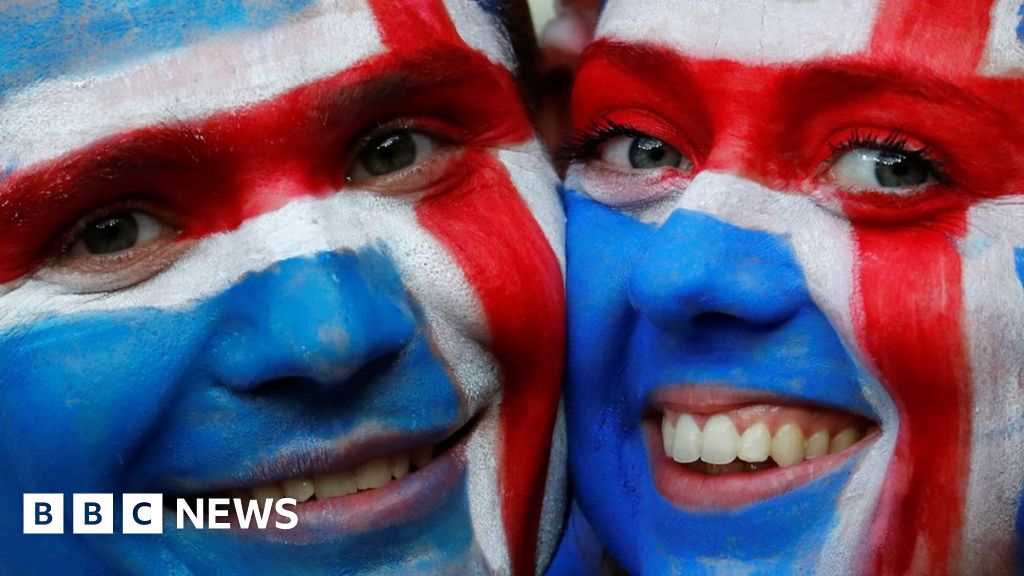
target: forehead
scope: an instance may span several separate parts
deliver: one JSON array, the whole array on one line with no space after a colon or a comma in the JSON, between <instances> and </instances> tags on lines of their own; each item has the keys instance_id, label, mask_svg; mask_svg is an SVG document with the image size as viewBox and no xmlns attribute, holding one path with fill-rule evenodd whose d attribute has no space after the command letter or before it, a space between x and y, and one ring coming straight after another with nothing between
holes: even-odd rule
<instances>
[{"instance_id":1,"label":"forehead","mask_svg":"<svg viewBox=\"0 0 1024 576\"><path fill-rule=\"evenodd\" d=\"M433 43L462 44L485 53L491 60L511 68L512 58L491 2L455 0L316 0L195 2L159 0L30 1L0 0L0 171L10 171L47 160L124 129L199 118L220 110L240 108L281 95L289 89L337 74L385 52L423 49Z\"/></svg>"},{"instance_id":2,"label":"forehead","mask_svg":"<svg viewBox=\"0 0 1024 576\"><path fill-rule=\"evenodd\" d=\"M753 65L796 63L832 58L855 57L921 65L957 73L971 72L991 76L1024 76L1024 0L765 0L692 0L681 2L658 0L609 0L605 5L597 34L599 38L657 44L699 59L726 59Z\"/></svg>"}]
</instances>

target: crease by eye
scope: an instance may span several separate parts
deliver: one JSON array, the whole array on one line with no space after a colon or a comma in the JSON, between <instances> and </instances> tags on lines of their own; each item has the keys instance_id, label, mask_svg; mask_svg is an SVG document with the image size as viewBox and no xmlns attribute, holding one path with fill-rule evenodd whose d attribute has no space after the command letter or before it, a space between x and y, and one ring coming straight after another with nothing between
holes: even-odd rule
<instances>
[{"instance_id":1,"label":"crease by eye","mask_svg":"<svg viewBox=\"0 0 1024 576\"><path fill-rule=\"evenodd\" d=\"M73 292L84 293L121 290L146 281L169 267L191 246L191 242L179 241L180 230L152 212L137 208L120 207L101 211L81 219L64 235L63 245L37 275L40 279L63 285Z\"/></svg>"}]
</instances>

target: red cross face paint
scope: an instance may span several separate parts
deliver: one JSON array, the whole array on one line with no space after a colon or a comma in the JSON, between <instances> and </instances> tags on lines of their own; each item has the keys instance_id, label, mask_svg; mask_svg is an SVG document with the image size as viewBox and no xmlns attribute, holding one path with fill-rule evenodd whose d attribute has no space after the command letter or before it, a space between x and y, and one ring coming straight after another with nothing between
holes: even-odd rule
<instances>
[{"instance_id":1,"label":"red cross face paint","mask_svg":"<svg viewBox=\"0 0 1024 576\"><path fill-rule=\"evenodd\" d=\"M490 2L373 0L333 2L158 3L101 2L99 6L53 8L19 3L0 9L0 285L0 451L11 470L0 479L0 573L303 573L458 572L535 573L548 563L563 514L564 437L558 417L563 345L562 218L555 178L518 97L511 46ZM23 493L163 493L169 502L162 536L26 537L17 525ZM173 499L202 500L212 497L296 500L297 526L286 531L176 529Z\"/></svg>"},{"instance_id":2,"label":"red cross face paint","mask_svg":"<svg viewBox=\"0 0 1024 576\"><path fill-rule=\"evenodd\" d=\"M1019 1L923 2L904 0L780 2L612 1L605 3L594 42L584 56L572 99L576 158L567 177L570 342L567 395L571 464L582 511L610 551L631 573L801 572L843 574L1010 573L1020 566L1019 540L1024 412L1024 288L1022 284L1024 169L1024 8Z\"/></svg>"}]
</instances>

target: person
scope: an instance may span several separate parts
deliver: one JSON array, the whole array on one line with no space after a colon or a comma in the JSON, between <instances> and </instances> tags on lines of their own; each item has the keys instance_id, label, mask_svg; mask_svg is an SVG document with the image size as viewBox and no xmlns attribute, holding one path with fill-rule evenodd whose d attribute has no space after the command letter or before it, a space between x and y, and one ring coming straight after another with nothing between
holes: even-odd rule
<instances>
[{"instance_id":1,"label":"person","mask_svg":"<svg viewBox=\"0 0 1024 576\"><path fill-rule=\"evenodd\" d=\"M553 171L531 125L514 73L528 69L529 37L514 36L527 10L521 2L428 1L106 2L13 2L0 7L0 456L0 573L20 574L536 573L551 557L563 517L564 433L557 423L563 356L563 218ZM72 494L164 494L163 534L125 535L118 510L111 535L73 534ZM221 496L260 502L293 497L296 524L293 529L242 530L237 516L229 530L176 526L176 501L197 503ZM58 536L22 534L23 494L64 494L66 527Z\"/></svg>"},{"instance_id":2,"label":"person","mask_svg":"<svg viewBox=\"0 0 1024 576\"><path fill-rule=\"evenodd\" d=\"M569 338L566 404L577 535L592 530L609 558L630 574L1000 574L1024 567L1022 492L1024 329L1024 8L1018 0L921 2L912 0L706 1L608 0L579 67L572 96L573 158L566 178Z\"/></svg>"}]
</instances>

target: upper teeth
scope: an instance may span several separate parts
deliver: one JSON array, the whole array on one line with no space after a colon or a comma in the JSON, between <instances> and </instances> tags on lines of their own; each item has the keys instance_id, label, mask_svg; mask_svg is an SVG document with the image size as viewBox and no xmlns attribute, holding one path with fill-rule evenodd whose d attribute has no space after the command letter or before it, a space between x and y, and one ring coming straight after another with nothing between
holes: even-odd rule
<instances>
[{"instance_id":1,"label":"upper teeth","mask_svg":"<svg viewBox=\"0 0 1024 576\"><path fill-rule=\"evenodd\" d=\"M319 500L354 494L360 491L376 489L386 485L393 480L400 480L411 472L424 467L432 460L433 447L427 446L409 452L405 452L368 461L352 469L336 473L291 478L280 482L269 483L246 490L235 491L234 497L250 497L256 500L287 498L292 498L299 502L306 502L314 497Z\"/></svg>"},{"instance_id":2,"label":"upper teeth","mask_svg":"<svg viewBox=\"0 0 1024 576\"><path fill-rule=\"evenodd\" d=\"M796 422L787 422L778 427L773 435L766 423L757 421L740 433L732 419L727 414L715 414L706 419L702 429L693 414L665 412L662 422L662 436L665 455L680 463L691 463L699 460L709 464L720 465L732 463L737 459L751 463L765 462L770 458L781 467L789 467L800 463L804 460L836 453L846 449L860 440L864 436L857 428L845 428L833 436L826 429L816 429L808 437Z\"/></svg>"}]
</instances>

